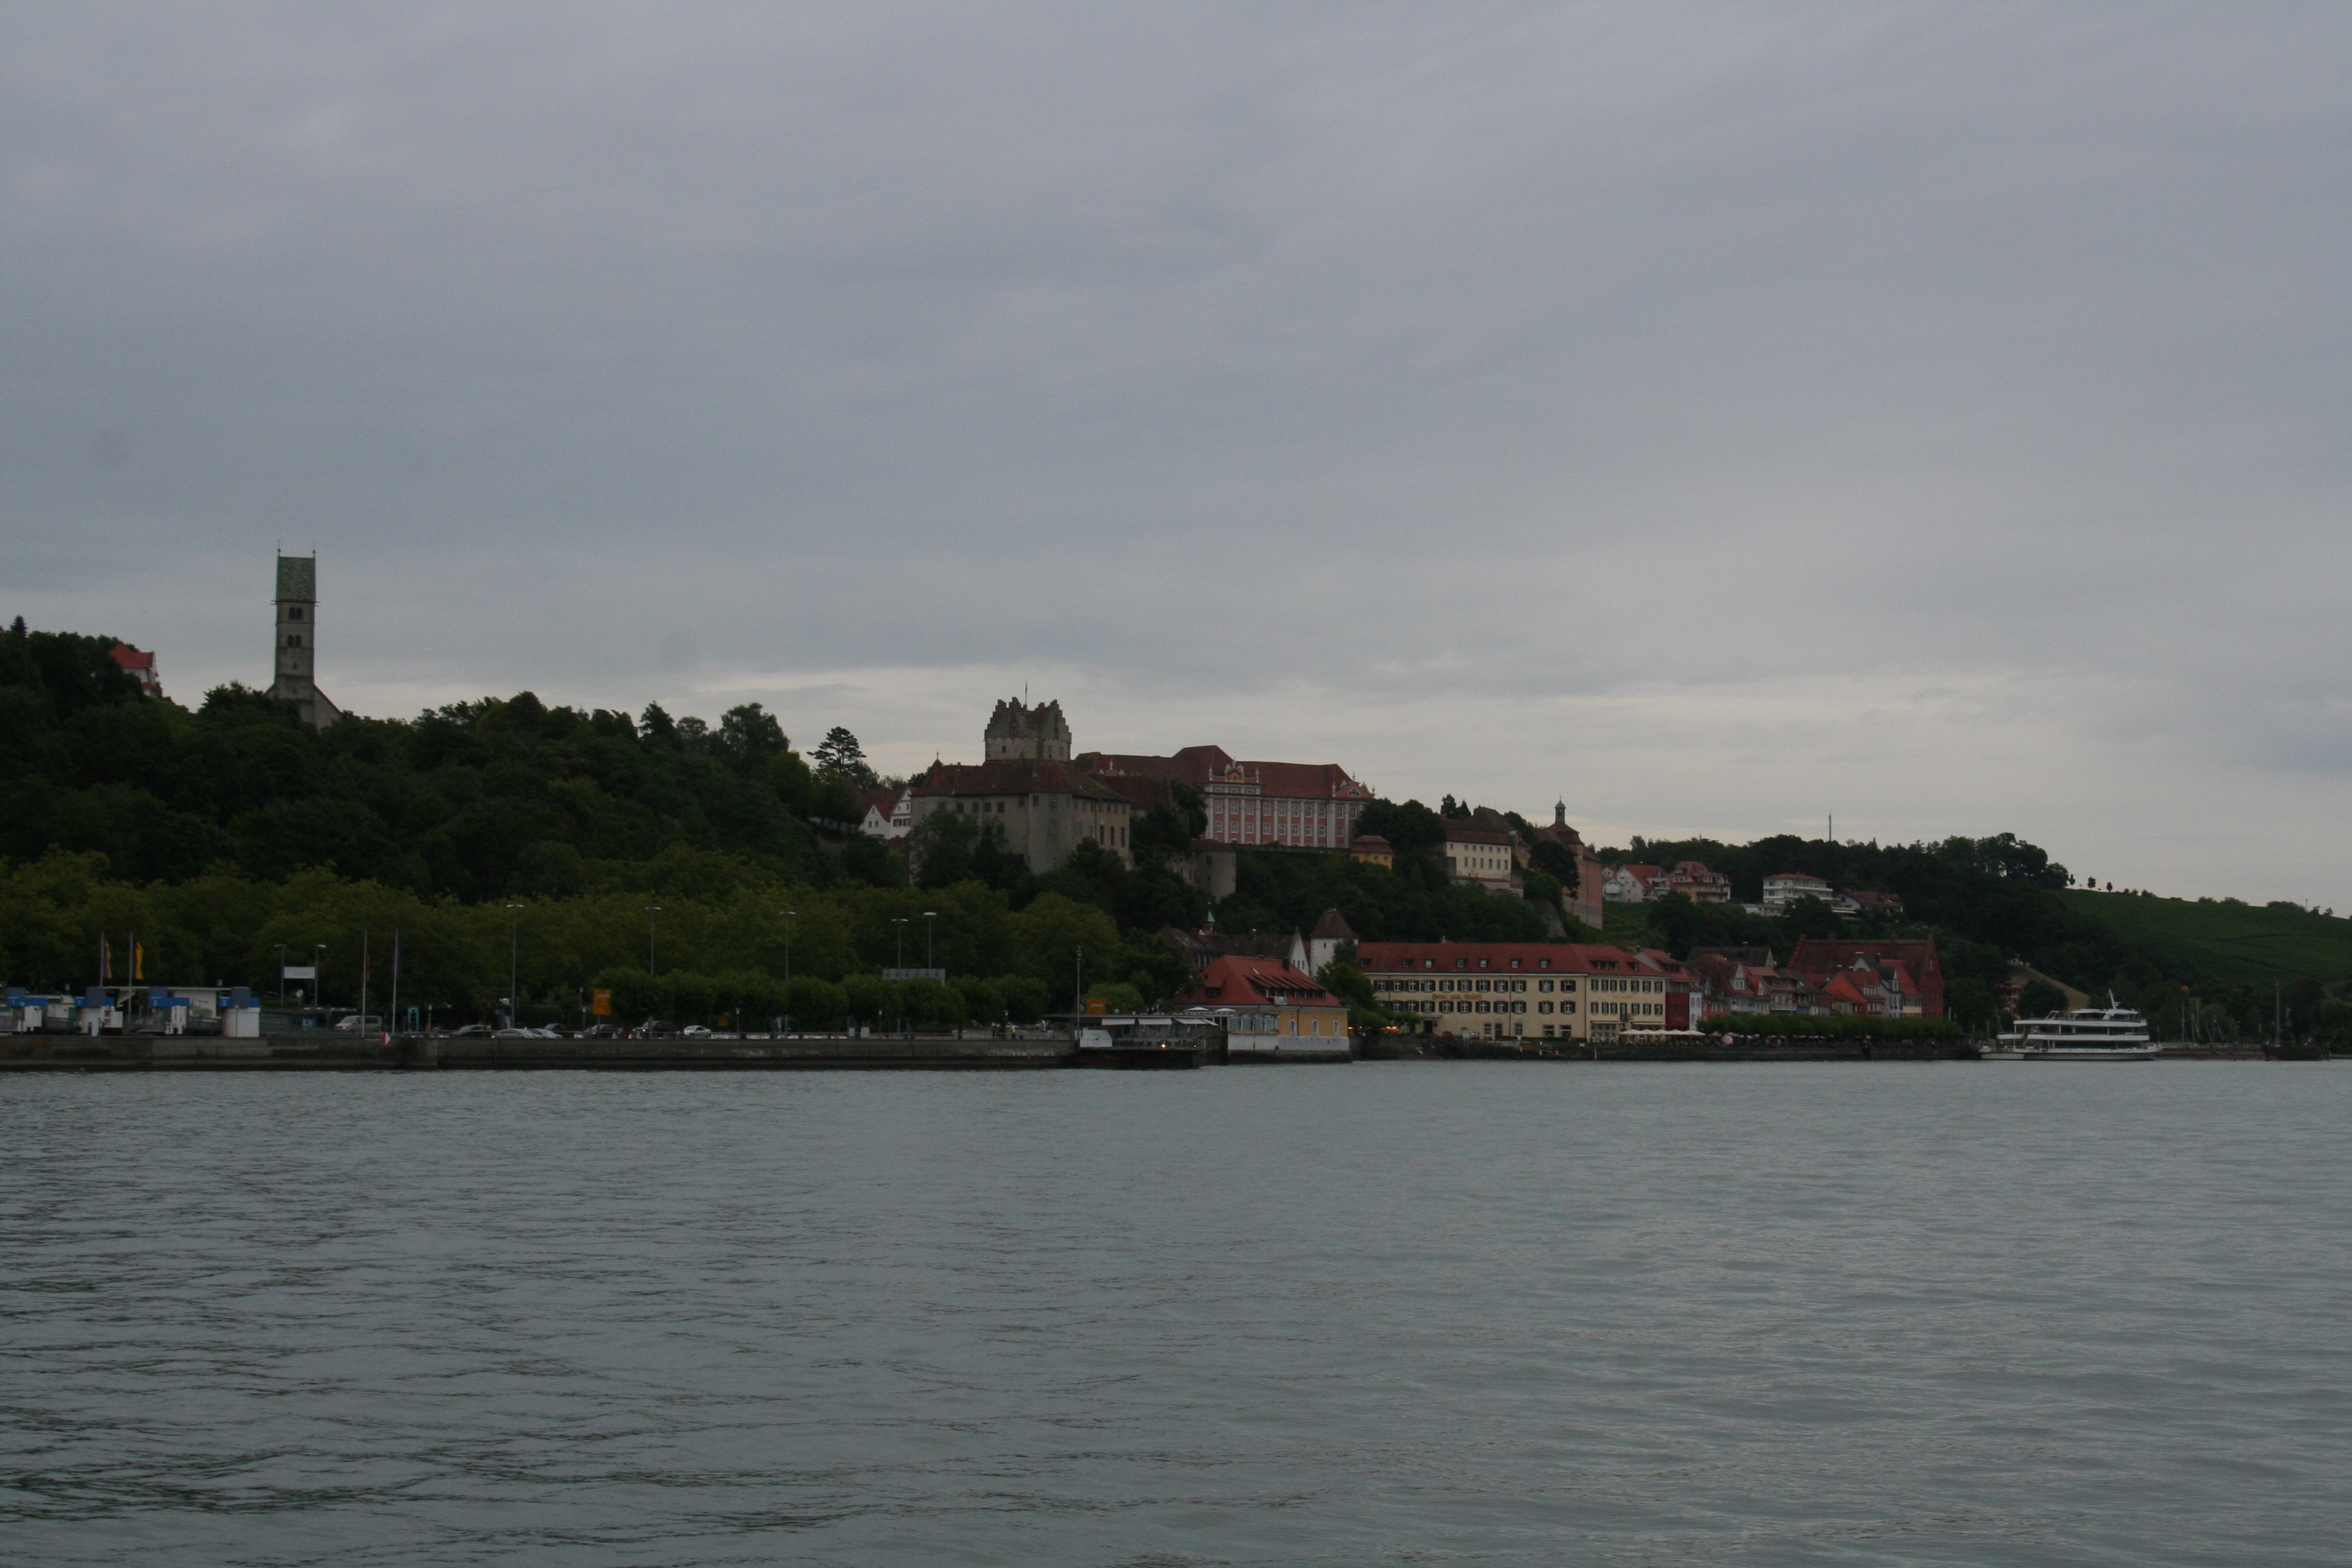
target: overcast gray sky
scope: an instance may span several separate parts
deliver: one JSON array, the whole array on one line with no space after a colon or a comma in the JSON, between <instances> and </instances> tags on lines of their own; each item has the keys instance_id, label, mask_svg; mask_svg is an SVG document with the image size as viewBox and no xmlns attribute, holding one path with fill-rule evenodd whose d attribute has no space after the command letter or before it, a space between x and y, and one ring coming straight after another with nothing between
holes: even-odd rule
<instances>
[{"instance_id":1,"label":"overcast gray sky","mask_svg":"<svg viewBox=\"0 0 2352 1568\"><path fill-rule=\"evenodd\" d=\"M705 713L761 700L803 744L845 722L887 768L973 757L993 697L1060 697L1083 747L1142 752L1213 742L1242 755L1341 763L1389 795L1455 794L1537 815L1559 797L1593 837L1821 830L1891 839L2017 830L2090 876L2169 891L2352 903L2352 628L2344 614L2352 469L2352 6L1751 5L542 6L399 5L13 5L0 15L0 525L9 613L157 647L173 695L267 678L272 549L320 552L320 683L347 708L390 716L484 692Z\"/></svg>"}]
</instances>

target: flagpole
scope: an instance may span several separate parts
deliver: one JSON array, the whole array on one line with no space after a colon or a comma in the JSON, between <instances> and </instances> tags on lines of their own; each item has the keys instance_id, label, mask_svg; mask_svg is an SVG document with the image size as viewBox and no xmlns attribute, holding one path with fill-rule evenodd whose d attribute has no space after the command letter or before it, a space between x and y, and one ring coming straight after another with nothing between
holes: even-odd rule
<instances>
[{"instance_id":1,"label":"flagpole","mask_svg":"<svg viewBox=\"0 0 2352 1568\"><path fill-rule=\"evenodd\" d=\"M361 1021L357 1028L364 1030L367 1014L367 1004L369 990L369 931L363 927L362 937L362 960L359 1013Z\"/></svg>"},{"instance_id":2,"label":"flagpole","mask_svg":"<svg viewBox=\"0 0 2352 1568\"><path fill-rule=\"evenodd\" d=\"M400 1021L398 1012L398 986L400 975L402 948L400 932L396 927L394 936L394 945L392 962L391 986L391 998L388 1014L389 1021L387 1035L398 1032Z\"/></svg>"}]
</instances>

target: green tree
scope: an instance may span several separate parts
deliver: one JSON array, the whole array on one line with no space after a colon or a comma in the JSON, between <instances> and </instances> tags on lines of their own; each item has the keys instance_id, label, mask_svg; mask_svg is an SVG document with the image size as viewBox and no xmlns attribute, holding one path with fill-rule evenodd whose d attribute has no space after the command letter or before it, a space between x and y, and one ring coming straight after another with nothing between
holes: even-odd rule
<instances>
[{"instance_id":1,"label":"green tree","mask_svg":"<svg viewBox=\"0 0 2352 1568\"><path fill-rule=\"evenodd\" d=\"M1004 1008L1011 1020L1017 1024L1032 1024L1041 1019L1049 1004L1050 993L1046 983L1026 975L1005 976L998 983Z\"/></svg>"},{"instance_id":2,"label":"green tree","mask_svg":"<svg viewBox=\"0 0 2352 1568\"><path fill-rule=\"evenodd\" d=\"M1781 931L1776 944L1785 949L1792 949L1797 941L1804 939L1835 939L1846 933L1841 920L1828 903L1816 897L1808 895L1790 900L1775 918Z\"/></svg>"},{"instance_id":3,"label":"green tree","mask_svg":"<svg viewBox=\"0 0 2352 1568\"><path fill-rule=\"evenodd\" d=\"M795 1028L803 1031L823 1032L840 1028L849 1009L846 996L841 985L808 974L794 975L786 989L786 1010Z\"/></svg>"},{"instance_id":4,"label":"green tree","mask_svg":"<svg viewBox=\"0 0 2352 1568\"><path fill-rule=\"evenodd\" d=\"M2057 985L2037 975L2028 981L2020 993L2018 1003L2018 1016L2021 1018L2036 1018L2064 1011L2066 1005L2065 995Z\"/></svg>"},{"instance_id":5,"label":"green tree","mask_svg":"<svg viewBox=\"0 0 2352 1568\"><path fill-rule=\"evenodd\" d=\"M896 992L890 984L873 974L853 974L844 980L841 986L847 1013L864 1026L886 1024L895 1018L898 1013Z\"/></svg>"},{"instance_id":6,"label":"green tree","mask_svg":"<svg viewBox=\"0 0 2352 1568\"><path fill-rule=\"evenodd\" d=\"M836 725L830 729L811 757L818 774L831 774L845 780L854 788L872 788L876 782L876 775L854 733L845 727Z\"/></svg>"},{"instance_id":7,"label":"green tree","mask_svg":"<svg viewBox=\"0 0 2352 1568\"><path fill-rule=\"evenodd\" d=\"M1946 987L1946 1012L1954 1021L1973 1031L1989 1034L1997 1021L1996 999L1991 986L1980 979L1969 977L1951 981Z\"/></svg>"},{"instance_id":8,"label":"green tree","mask_svg":"<svg viewBox=\"0 0 2352 1568\"><path fill-rule=\"evenodd\" d=\"M1087 990L1088 1002L1102 1002L1107 1011L1115 1014L1135 1014L1142 1011L1146 1005L1144 995L1139 989L1125 982L1089 984Z\"/></svg>"},{"instance_id":9,"label":"green tree","mask_svg":"<svg viewBox=\"0 0 2352 1568\"><path fill-rule=\"evenodd\" d=\"M1359 833L1384 837L1400 855L1433 853L1443 844L1445 828L1444 818L1417 800L1396 803L1374 799L1358 815L1357 826Z\"/></svg>"},{"instance_id":10,"label":"green tree","mask_svg":"<svg viewBox=\"0 0 2352 1568\"><path fill-rule=\"evenodd\" d=\"M776 718L766 712L760 703L748 703L728 710L721 717L718 733L719 752L737 767L749 773L789 750L788 741Z\"/></svg>"}]
</instances>

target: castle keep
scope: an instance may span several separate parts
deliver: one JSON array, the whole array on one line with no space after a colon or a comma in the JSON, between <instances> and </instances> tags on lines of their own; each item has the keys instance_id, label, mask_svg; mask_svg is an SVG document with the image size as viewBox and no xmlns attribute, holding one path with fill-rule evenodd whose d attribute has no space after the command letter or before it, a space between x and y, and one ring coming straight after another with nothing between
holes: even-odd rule
<instances>
[{"instance_id":1,"label":"castle keep","mask_svg":"<svg viewBox=\"0 0 2352 1568\"><path fill-rule=\"evenodd\" d=\"M1072 735L1056 700L1031 709L1019 700L999 700L983 733L985 761L1068 762L1072 755Z\"/></svg>"}]
</instances>

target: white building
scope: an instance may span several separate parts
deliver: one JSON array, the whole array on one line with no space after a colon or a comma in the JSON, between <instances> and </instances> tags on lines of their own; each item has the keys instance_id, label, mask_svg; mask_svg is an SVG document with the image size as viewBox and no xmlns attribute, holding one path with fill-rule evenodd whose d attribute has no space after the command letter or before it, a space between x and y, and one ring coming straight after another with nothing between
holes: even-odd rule
<instances>
[{"instance_id":1,"label":"white building","mask_svg":"<svg viewBox=\"0 0 2352 1568\"><path fill-rule=\"evenodd\" d=\"M1768 910L1778 910L1801 899L1810 897L1829 904L1835 898L1835 889L1827 879L1804 873L1789 872L1767 876L1763 882L1762 902Z\"/></svg>"},{"instance_id":2,"label":"white building","mask_svg":"<svg viewBox=\"0 0 2352 1568\"><path fill-rule=\"evenodd\" d=\"M1644 901L1650 898L1653 886L1664 873L1658 866L1628 864L1607 868L1602 883L1603 897L1605 901L1636 902Z\"/></svg>"}]
</instances>

